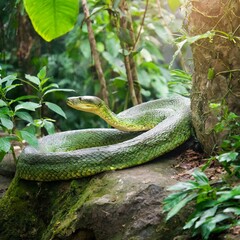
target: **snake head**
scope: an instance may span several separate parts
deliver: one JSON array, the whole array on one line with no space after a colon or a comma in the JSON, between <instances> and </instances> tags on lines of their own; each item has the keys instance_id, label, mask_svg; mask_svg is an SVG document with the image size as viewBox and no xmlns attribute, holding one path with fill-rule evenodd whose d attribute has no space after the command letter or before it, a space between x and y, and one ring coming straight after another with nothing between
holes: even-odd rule
<instances>
[{"instance_id":1,"label":"snake head","mask_svg":"<svg viewBox=\"0 0 240 240\"><path fill-rule=\"evenodd\" d=\"M76 97L71 97L67 99L67 105L75 109L87 112L91 112L94 113L98 112L100 108L104 103L101 99L95 96L78 96Z\"/></svg>"}]
</instances>

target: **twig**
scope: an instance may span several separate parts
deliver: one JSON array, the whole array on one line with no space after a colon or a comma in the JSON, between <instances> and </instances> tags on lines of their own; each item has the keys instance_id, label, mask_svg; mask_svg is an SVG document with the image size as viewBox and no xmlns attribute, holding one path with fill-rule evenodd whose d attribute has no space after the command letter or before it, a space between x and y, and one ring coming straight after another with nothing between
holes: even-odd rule
<instances>
[{"instance_id":1,"label":"twig","mask_svg":"<svg viewBox=\"0 0 240 240\"><path fill-rule=\"evenodd\" d=\"M149 1L150 0L146 0L146 3L143 17L141 22L139 31L137 36L133 47L133 51L134 51L139 40L141 33L141 32L143 28L146 15L148 9Z\"/></svg>"},{"instance_id":2,"label":"twig","mask_svg":"<svg viewBox=\"0 0 240 240\"><path fill-rule=\"evenodd\" d=\"M103 72L99 56L96 46L96 41L95 39L89 12L87 4L87 0L82 0L82 5L84 13L85 19L87 25L88 31L88 36L90 44L92 55L94 60L95 66L100 83L101 89L101 93L104 101L108 106L108 93L107 89L106 82Z\"/></svg>"}]
</instances>

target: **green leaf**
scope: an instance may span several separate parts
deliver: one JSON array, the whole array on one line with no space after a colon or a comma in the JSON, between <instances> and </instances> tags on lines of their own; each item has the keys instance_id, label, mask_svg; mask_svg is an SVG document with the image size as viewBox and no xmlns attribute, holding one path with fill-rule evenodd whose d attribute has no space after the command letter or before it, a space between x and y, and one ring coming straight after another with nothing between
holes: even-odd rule
<instances>
[{"instance_id":1,"label":"green leaf","mask_svg":"<svg viewBox=\"0 0 240 240\"><path fill-rule=\"evenodd\" d=\"M1 99L0 100L0 107L7 106L7 103L5 102Z\"/></svg>"},{"instance_id":2,"label":"green leaf","mask_svg":"<svg viewBox=\"0 0 240 240\"><path fill-rule=\"evenodd\" d=\"M44 66L39 72L37 75L37 77L41 80L43 80L46 76L46 66Z\"/></svg>"},{"instance_id":3,"label":"green leaf","mask_svg":"<svg viewBox=\"0 0 240 240\"><path fill-rule=\"evenodd\" d=\"M183 228L184 230L187 229L191 228L199 218L201 216L201 212L196 213L198 214L194 214L194 217L193 217L187 222Z\"/></svg>"},{"instance_id":4,"label":"green leaf","mask_svg":"<svg viewBox=\"0 0 240 240\"><path fill-rule=\"evenodd\" d=\"M220 199L219 197L218 200L219 203L224 202L230 199L240 199L240 186L237 186L233 188L232 187L231 191L218 192L219 195L221 195Z\"/></svg>"},{"instance_id":5,"label":"green leaf","mask_svg":"<svg viewBox=\"0 0 240 240\"><path fill-rule=\"evenodd\" d=\"M196 222L195 227L196 228L197 228L206 222L206 219L210 217L214 216L218 208L219 207L215 206L211 208L206 210L207 211L202 212L202 215L199 221Z\"/></svg>"},{"instance_id":6,"label":"green leaf","mask_svg":"<svg viewBox=\"0 0 240 240\"><path fill-rule=\"evenodd\" d=\"M192 200L197 197L197 194L195 193L193 194L192 194L188 196L176 204L171 210L172 211L169 211L167 215L166 220L168 220L178 213L184 206Z\"/></svg>"},{"instance_id":7,"label":"green leaf","mask_svg":"<svg viewBox=\"0 0 240 240\"><path fill-rule=\"evenodd\" d=\"M1 162L7 153L3 151L0 151L0 162Z\"/></svg>"},{"instance_id":8,"label":"green leaf","mask_svg":"<svg viewBox=\"0 0 240 240\"><path fill-rule=\"evenodd\" d=\"M33 123L33 119L31 115L27 112L21 111L17 111L15 115L19 117L21 119L26 121L30 123Z\"/></svg>"},{"instance_id":9,"label":"green leaf","mask_svg":"<svg viewBox=\"0 0 240 240\"><path fill-rule=\"evenodd\" d=\"M66 0L68 1L62 0L24 0L24 5L33 25L35 30L41 37L47 41L50 41L58 37L63 35L68 32L73 28L78 16L79 8L79 0Z\"/></svg>"},{"instance_id":10,"label":"green leaf","mask_svg":"<svg viewBox=\"0 0 240 240\"><path fill-rule=\"evenodd\" d=\"M11 81L12 82L17 79L17 76L15 75L9 75L7 76L2 79L0 79L0 84L4 83L5 82Z\"/></svg>"},{"instance_id":11,"label":"green leaf","mask_svg":"<svg viewBox=\"0 0 240 240\"><path fill-rule=\"evenodd\" d=\"M38 87L40 85L40 81L38 77L29 75L30 74L25 74L25 78L31 82L37 85Z\"/></svg>"},{"instance_id":12,"label":"green leaf","mask_svg":"<svg viewBox=\"0 0 240 240\"><path fill-rule=\"evenodd\" d=\"M10 150L11 146L11 142L10 139L2 137L1 139L0 137L0 151L2 151L6 153Z\"/></svg>"},{"instance_id":13,"label":"green leaf","mask_svg":"<svg viewBox=\"0 0 240 240\"><path fill-rule=\"evenodd\" d=\"M47 130L48 134L52 134L56 132L55 131L54 124L52 122L45 120L44 121L44 128Z\"/></svg>"},{"instance_id":14,"label":"green leaf","mask_svg":"<svg viewBox=\"0 0 240 240\"><path fill-rule=\"evenodd\" d=\"M65 114L61 108L62 107L60 107L57 105L53 103L49 102L45 102L46 106L53 111L58 114L62 116L66 119L66 115Z\"/></svg>"},{"instance_id":15,"label":"green leaf","mask_svg":"<svg viewBox=\"0 0 240 240\"><path fill-rule=\"evenodd\" d=\"M180 182L174 185L169 187L167 190L172 191L183 191L196 189L198 186L198 184L197 183L192 181L187 181L189 182Z\"/></svg>"},{"instance_id":16,"label":"green leaf","mask_svg":"<svg viewBox=\"0 0 240 240\"><path fill-rule=\"evenodd\" d=\"M42 91L43 93L47 91L47 90L51 88L58 89L59 88L58 84L54 83L50 84L42 89Z\"/></svg>"},{"instance_id":17,"label":"green leaf","mask_svg":"<svg viewBox=\"0 0 240 240\"><path fill-rule=\"evenodd\" d=\"M21 109L27 109L25 110L35 111L35 109L41 107L41 105L36 103L30 102L23 102L25 103L18 104L15 108L15 112Z\"/></svg>"},{"instance_id":18,"label":"green leaf","mask_svg":"<svg viewBox=\"0 0 240 240\"><path fill-rule=\"evenodd\" d=\"M208 80L212 80L215 76L215 72L214 68L209 68L208 71L207 77L208 75L207 79L208 77Z\"/></svg>"},{"instance_id":19,"label":"green leaf","mask_svg":"<svg viewBox=\"0 0 240 240\"><path fill-rule=\"evenodd\" d=\"M1 108L0 109L0 117L5 117L6 119L6 116L11 116L11 112L8 107L3 107Z\"/></svg>"},{"instance_id":20,"label":"green leaf","mask_svg":"<svg viewBox=\"0 0 240 240\"><path fill-rule=\"evenodd\" d=\"M163 204L164 204L163 207L164 212L168 212L169 211L179 202L186 197L187 197L188 194L184 192L177 192L179 193L175 193L171 194L164 199Z\"/></svg>"},{"instance_id":21,"label":"green leaf","mask_svg":"<svg viewBox=\"0 0 240 240\"><path fill-rule=\"evenodd\" d=\"M228 152L220 155L215 158L217 158L219 162L229 162L234 161L236 160L238 155L239 155L239 153L232 151L230 152Z\"/></svg>"},{"instance_id":22,"label":"green leaf","mask_svg":"<svg viewBox=\"0 0 240 240\"><path fill-rule=\"evenodd\" d=\"M209 183L208 177L201 171L197 170L196 169L192 175L193 175L193 176L200 185L208 185Z\"/></svg>"},{"instance_id":23,"label":"green leaf","mask_svg":"<svg viewBox=\"0 0 240 240\"><path fill-rule=\"evenodd\" d=\"M181 1L179 0L168 0L168 4L170 9L171 9L171 11L175 12L181 5Z\"/></svg>"},{"instance_id":24,"label":"green leaf","mask_svg":"<svg viewBox=\"0 0 240 240\"><path fill-rule=\"evenodd\" d=\"M13 89L19 86L22 86L22 84L11 84L13 85L6 86L4 89L5 92L8 92Z\"/></svg>"},{"instance_id":25,"label":"green leaf","mask_svg":"<svg viewBox=\"0 0 240 240\"><path fill-rule=\"evenodd\" d=\"M13 123L10 119L1 117L0 119L1 121L2 126L3 126L8 129L13 129Z\"/></svg>"},{"instance_id":26,"label":"green leaf","mask_svg":"<svg viewBox=\"0 0 240 240\"><path fill-rule=\"evenodd\" d=\"M32 99L36 98L34 99L39 98L37 96L33 95L25 95L27 96L22 96L12 100L10 103L10 105L15 102L25 100Z\"/></svg>"},{"instance_id":27,"label":"green leaf","mask_svg":"<svg viewBox=\"0 0 240 240\"><path fill-rule=\"evenodd\" d=\"M75 90L71 89L51 89L47 91L46 91L43 96L44 96L52 92L59 92L57 91L62 92L75 92Z\"/></svg>"},{"instance_id":28,"label":"green leaf","mask_svg":"<svg viewBox=\"0 0 240 240\"><path fill-rule=\"evenodd\" d=\"M237 215L240 215L240 207L231 207L224 209L224 211L222 212L227 213L233 213Z\"/></svg>"},{"instance_id":29,"label":"green leaf","mask_svg":"<svg viewBox=\"0 0 240 240\"><path fill-rule=\"evenodd\" d=\"M208 222L204 224L201 226L201 232L203 239L204 240L205 240L209 239L209 236L214 229L215 229L216 225L217 224L210 222Z\"/></svg>"},{"instance_id":30,"label":"green leaf","mask_svg":"<svg viewBox=\"0 0 240 240\"><path fill-rule=\"evenodd\" d=\"M38 140L35 135L27 131L21 130L20 132L22 139L23 139L32 146L37 147L38 145Z\"/></svg>"}]
</instances>

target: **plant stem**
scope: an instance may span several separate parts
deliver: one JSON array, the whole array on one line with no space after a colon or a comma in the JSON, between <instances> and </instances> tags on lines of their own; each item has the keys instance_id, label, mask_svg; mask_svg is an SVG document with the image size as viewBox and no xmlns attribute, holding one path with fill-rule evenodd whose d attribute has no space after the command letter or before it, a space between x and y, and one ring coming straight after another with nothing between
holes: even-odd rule
<instances>
[{"instance_id":1,"label":"plant stem","mask_svg":"<svg viewBox=\"0 0 240 240\"><path fill-rule=\"evenodd\" d=\"M94 35L94 33L92 27L89 11L86 0L82 0L82 5L84 13L85 19L87 25L88 31L88 36L92 54L94 60L95 66L100 83L101 89L101 93L104 101L108 106L108 93L107 89L106 82L103 72L99 56L99 54L96 47L96 41Z\"/></svg>"},{"instance_id":2,"label":"plant stem","mask_svg":"<svg viewBox=\"0 0 240 240\"><path fill-rule=\"evenodd\" d=\"M128 54L126 55L123 51L124 57L124 62L128 81L129 89L130 94L133 105L136 105L142 102L138 80L136 67L132 54ZM132 25L131 16L129 16L127 2L124 0L122 0L120 4L119 3L119 7L124 14L120 19L120 27L124 29L127 29L133 42L136 43L133 29ZM130 44L124 43L122 42L120 38L122 48L124 52L124 49L128 50L128 52L132 52L133 48ZM134 82L137 86L135 89Z\"/></svg>"},{"instance_id":3,"label":"plant stem","mask_svg":"<svg viewBox=\"0 0 240 240\"><path fill-rule=\"evenodd\" d=\"M12 154L15 164L17 163L17 159L13 145L11 145L11 150Z\"/></svg>"}]
</instances>

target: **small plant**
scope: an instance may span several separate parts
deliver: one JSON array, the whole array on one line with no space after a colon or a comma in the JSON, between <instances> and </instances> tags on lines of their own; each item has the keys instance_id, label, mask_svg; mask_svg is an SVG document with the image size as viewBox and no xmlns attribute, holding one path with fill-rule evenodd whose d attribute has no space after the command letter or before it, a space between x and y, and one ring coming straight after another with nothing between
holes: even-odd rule
<instances>
[{"instance_id":1,"label":"small plant","mask_svg":"<svg viewBox=\"0 0 240 240\"><path fill-rule=\"evenodd\" d=\"M239 118L240 117L224 108L224 112L216 125L215 130L216 132L225 131L227 135L225 140L223 141L219 155L210 158L208 162L201 168L204 170L208 167L213 160L218 161L226 171L227 175L221 175L222 179L216 183L211 183L203 171L195 170L195 171L192 175L194 180L186 182L181 182L167 189L174 192L164 199L164 211L169 213L167 215L167 220L171 218L175 215L188 204L192 203L195 208L188 221L183 228L192 230L193 236L202 234L202 239L207 240L211 234L218 233L236 226L240 225L240 186L236 184L240 178L240 153ZM219 109L219 105L212 105L211 108Z\"/></svg>"},{"instance_id":2,"label":"small plant","mask_svg":"<svg viewBox=\"0 0 240 240\"><path fill-rule=\"evenodd\" d=\"M221 186L217 187L214 185L210 184L209 180L205 174L197 169L193 174L194 181L180 182L167 190L178 192L170 195L164 200L164 211L168 213L167 220L175 215L189 203L194 201L194 211L191 215L188 221L182 229L191 229L194 236L201 234L203 240L209 239L210 234L220 232L240 224L239 218L240 216L240 187L236 186L232 188L226 186L222 183L217 183Z\"/></svg>"},{"instance_id":3,"label":"small plant","mask_svg":"<svg viewBox=\"0 0 240 240\"><path fill-rule=\"evenodd\" d=\"M4 131L4 135L0 139L0 162L6 154L11 151L16 162L16 158L14 150L13 142L18 142L22 144L25 140L29 144L35 146L38 144L37 137L42 134L42 128L45 128L48 134L54 133L54 120L45 116L44 115L44 108L46 107L65 118L66 118L65 114L61 108L54 103L46 101L46 96L50 93L58 91L74 91L69 89L60 89L56 83L49 83L50 79L46 77L46 67L43 67L35 77L27 74L25 76L26 79L20 79L15 75L9 75L5 77L0 76L0 131ZM16 98L10 97L13 95L13 91L19 90L23 91L22 86L29 86L35 93L35 95L24 95ZM35 113L33 117L31 113Z\"/></svg>"}]
</instances>

